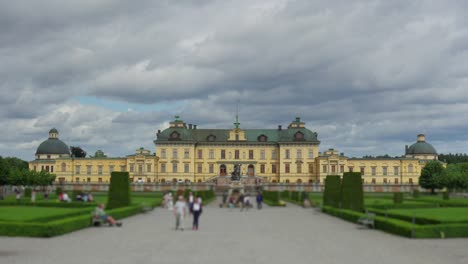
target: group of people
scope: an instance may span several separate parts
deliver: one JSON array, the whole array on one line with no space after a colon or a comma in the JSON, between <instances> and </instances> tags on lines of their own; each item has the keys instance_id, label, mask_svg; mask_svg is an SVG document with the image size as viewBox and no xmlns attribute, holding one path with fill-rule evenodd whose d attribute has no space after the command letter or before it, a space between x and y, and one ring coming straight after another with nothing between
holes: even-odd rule
<instances>
[{"instance_id":1,"label":"group of people","mask_svg":"<svg viewBox=\"0 0 468 264\"><path fill-rule=\"evenodd\" d=\"M78 201L89 202L93 202L93 197L91 193L87 193L81 192L80 193L76 195L75 200Z\"/></svg>"},{"instance_id":2,"label":"group of people","mask_svg":"<svg viewBox=\"0 0 468 264\"><path fill-rule=\"evenodd\" d=\"M251 200L251 199L248 193L244 195L245 194L241 193L236 197L235 195L231 195L228 200L228 196L227 192L224 192L222 196L222 204L221 206L228 204L229 208L234 208L239 205L241 212L245 209L247 210L253 206ZM259 191L256 196L256 200L258 210L262 209L263 197L261 192Z\"/></svg>"},{"instance_id":3,"label":"group of people","mask_svg":"<svg viewBox=\"0 0 468 264\"><path fill-rule=\"evenodd\" d=\"M175 217L175 230L184 230L184 220L188 211L193 217L192 226L192 230L198 230L199 226L199 218L202 213L203 209L203 204L201 196L195 197L191 191L188 197L188 201L186 201L182 195L179 195L178 199L172 209Z\"/></svg>"}]
</instances>

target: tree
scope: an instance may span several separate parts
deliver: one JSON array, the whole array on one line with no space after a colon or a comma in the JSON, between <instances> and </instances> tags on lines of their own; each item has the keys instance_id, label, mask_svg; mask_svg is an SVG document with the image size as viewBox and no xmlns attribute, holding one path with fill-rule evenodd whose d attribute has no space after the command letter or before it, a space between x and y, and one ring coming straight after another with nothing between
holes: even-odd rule
<instances>
[{"instance_id":1,"label":"tree","mask_svg":"<svg viewBox=\"0 0 468 264\"><path fill-rule=\"evenodd\" d=\"M464 190L468 189L468 163L454 163L448 165L446 171L445 187L446 187L450 190Z\"/></svg>"},{"instance_id":2,"label":"tree","mask_svg":"<svg viewBox=\"0 0 468 264\"><path fill-rule=\"evenodd\" d=\"M76 146L70 146L70 150L73 157L80 158L85 158L87 153L80 147L79 146L75 147Z\"/></svg>"},{"instance_id":3,"label":"tree","mask_svg":"<svg viewBox=\"0 0 468 264\"><path fill-rule=\"evenodd\" d=\"M424 167L421 172L421 175L419 179L419 185L424 188L429 189L431 189L431 193L434 194L436 188L443 188L445 184L444 185L445 175L445 169L441 163L437 161L429 161Z\"/></svg>"}]
</instances>

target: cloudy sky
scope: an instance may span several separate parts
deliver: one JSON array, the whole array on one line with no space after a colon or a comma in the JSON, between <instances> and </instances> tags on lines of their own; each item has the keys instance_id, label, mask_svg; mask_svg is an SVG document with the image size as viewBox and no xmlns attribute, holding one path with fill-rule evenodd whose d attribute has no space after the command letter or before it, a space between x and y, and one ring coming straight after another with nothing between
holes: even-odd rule
<instances>
[{"instance_id":1,"label":"cloudy sky","mask_svg":"<svg viewBox=\"0 0 468 264\"><path fill-rule=\"evenodd\" d=\"M0 2L0 155L32 160L37 146L47 138L49 129L55 126L66 144L81 146L90 154L101 148L110 156L122 156L133 153L136 148L143 147L154 150L153 142L157 129L164 129L177 113L188 123L198 124L198 128L232 128L238 101L241 128L276 128L279 124L286 126L299 115L309 129L318 132L322 150L333 147L350 156L389 154L402 155L405 145L415 142L417 133L424 133L439 152L468 152L468 5L465 1L383 0L378 1L250 0L165 0L113 1L109 0L31 1L16 0Z\"/></svg>"}]
</instances>

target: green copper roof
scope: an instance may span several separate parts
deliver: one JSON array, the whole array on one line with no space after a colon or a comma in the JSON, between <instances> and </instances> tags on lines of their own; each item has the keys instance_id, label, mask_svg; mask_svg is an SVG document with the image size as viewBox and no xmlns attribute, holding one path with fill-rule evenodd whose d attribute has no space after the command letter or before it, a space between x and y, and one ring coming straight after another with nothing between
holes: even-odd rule
<instances>
[{"instance_id":1,"label":"green copper roof","mask_svg":"<svg viewBox=\"0 0 468 264\"><path fill-rule=\"evenodd\" d=\"M68 154L69 156L70 152L68 146L62 141L58 139L52 138L50 138L45 141L41 143L37 149L36 154L36 155L41 154Z\"/></svg>"},{"instance_id":2,"label":"green copper roof","mask_svg":"<svg viewBox=\"0 0 468 264\"><path fill-rule=\"evenodd\" d=\"M418 141L410 146L408 149L406 154L412 155L423 154L437 155L437 152L434 147L430 144L424 141Z\"/></svg>"},{"instance_id":3,"label":"green copper roof","mask_svg":"<svg viewBox=\"0 0 468 264\"><path fill-rule=\"evenodd\" d=\"M247 141L239 141L237 142L262 143L279 143L296 142L319 143L316 133L306 128L289 128L284 130L272 129L244 129ZM176 128L168 128L159 133L155 142L156 144L160 142L174 142L189 143L206 142L223 143L228 141L230 129L198 129ZM265 142L259 141L259 137L263 135L268 139Z\"/></svg>"}]
</instances>

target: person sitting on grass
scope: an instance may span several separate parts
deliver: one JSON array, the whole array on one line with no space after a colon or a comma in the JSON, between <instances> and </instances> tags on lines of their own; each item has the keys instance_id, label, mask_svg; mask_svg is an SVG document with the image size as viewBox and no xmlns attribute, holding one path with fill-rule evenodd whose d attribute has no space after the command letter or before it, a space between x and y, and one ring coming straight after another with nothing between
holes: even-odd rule
<instances>
[{"instance_id":1,"label":"person sitting on grass","mask_svg":"<svg viewBox=\"0 0 468 264\"><path fill-rule=\"evenodd\" d=\"M103 222L108 222L110 226L117 225L119 228L122 224L122 223L117 221L112 217L106 214L104 210L105 206L105 205L101 203L96 208L94 214L99 217L100 217Z\"/></svg>"}]
</instances>

